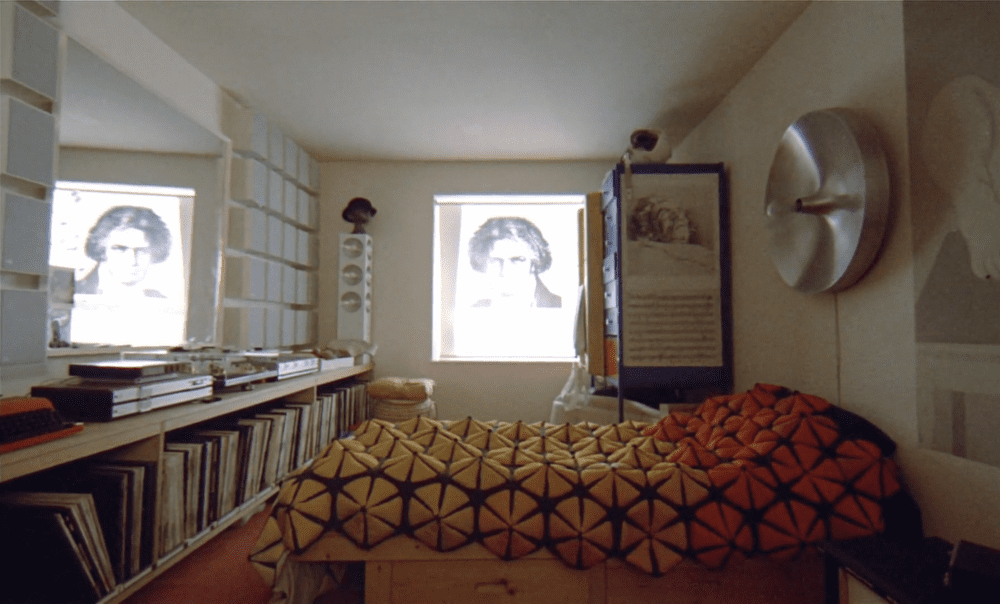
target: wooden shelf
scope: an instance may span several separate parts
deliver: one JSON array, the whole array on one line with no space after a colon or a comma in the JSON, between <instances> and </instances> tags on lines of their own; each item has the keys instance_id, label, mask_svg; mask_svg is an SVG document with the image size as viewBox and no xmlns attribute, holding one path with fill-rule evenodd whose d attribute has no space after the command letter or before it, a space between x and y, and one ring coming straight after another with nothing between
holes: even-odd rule
<instances>
[{"instance_id":1,"label":"wooden shelf","mask_svg":"<svg viewBox=\"0 0 1000 604\"><path fill-rule=\"evenodd\" d=\"M82 431L74 435L0 455L0 482L4 482L169 432L173 430L202 422L323 385L355 376L370 371L374 366L368 364L319 372L275 382L258 384L251 390L223 394L215 401L186 403L107 422L88 422Z\"/></svg>"},{"instance_id":2,"label":"wooden shelf","mask_svg":"<svg viewBox=\"0 0 1000 604\"><path fill-rule=\"evenodd\" d=\"M209 402L194 402L177 405L107 422L87 423L81 433L0 455L0 482L4 482L98 454L107 453L118 455L125 452L129 457L161 462L162 451L169 432L286 398L296 401L314 401L320 386L335 383L371 371L374 365L370 364L327 370L273 382L254 384L252 389L220 394ZM114 604L122 602L216 536L257 512L277 494L286 475L156 560L139 574L118 585L95 604ZM162 512L158 494L155 515L159 524ZM158 493L164 488L162 473L157 487ZM153 535L153 549L157 549L158 536Z\"/></svg>"}]
</instances>

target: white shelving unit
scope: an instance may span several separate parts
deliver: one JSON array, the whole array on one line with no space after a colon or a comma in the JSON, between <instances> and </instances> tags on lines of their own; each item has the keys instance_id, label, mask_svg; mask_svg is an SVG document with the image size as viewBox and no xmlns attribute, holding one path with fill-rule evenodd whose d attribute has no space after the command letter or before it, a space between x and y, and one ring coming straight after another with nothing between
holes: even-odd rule
<instances>
[{"instance_id":1,"label":"white shelving unit","mask_svg":"<svg viewBox=\"0 0 1000 604\"><path fill-rule=\"evenodd\" d=\"M223 344L235 347L280 347L314 344L317 307L315 281L319 265L317 251L319 167L315 160L293 140L260 114L233 101L227 108L223 128L233 145L226 256L227 286L223 312Z\"/></svg>"},{"instance_id":2,"label":"white shelving unit","mask_svg":"<svg viewBox=\"0 0 1000 604\"><path fill-rule=\"evenodd\" d=\"M0 323L5 327L0 333L0 366L44 364L46 357L47 328L48 240L51 196L57 159L56 127L59 113L60 67L64 44L54 16L58 11L58 2L0 2L0 137Z\"/></svg>"}]
</instances>

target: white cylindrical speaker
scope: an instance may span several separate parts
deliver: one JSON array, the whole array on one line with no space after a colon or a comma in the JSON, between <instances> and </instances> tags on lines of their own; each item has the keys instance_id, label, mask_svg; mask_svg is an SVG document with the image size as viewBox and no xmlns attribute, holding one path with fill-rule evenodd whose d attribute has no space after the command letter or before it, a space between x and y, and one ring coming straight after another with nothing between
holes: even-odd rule
<instances>
[{"instance_id":1,"label":"white cylindrical speaker","mask_svg":"<svg viewBox=\"0 0 1000 604\"><path fill-rule=\"evenodd\" d=\"M337 337L342 340L353 339L371 342L372 292L372 270L373 244L371 236L366 234L340 234L340 240L338 269L338 308Z\"/></svg>"}]
</instances>

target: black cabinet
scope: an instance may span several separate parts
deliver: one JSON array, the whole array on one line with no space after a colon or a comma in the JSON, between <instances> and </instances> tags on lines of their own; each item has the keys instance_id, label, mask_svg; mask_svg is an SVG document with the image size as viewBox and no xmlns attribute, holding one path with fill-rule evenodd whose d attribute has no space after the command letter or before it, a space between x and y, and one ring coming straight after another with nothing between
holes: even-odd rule
<instances>
[{"instance_id":1,"label":"black cabinet","mask_svg":"<svg viewBox=\"0 0 1000 604\"><path fill-rule=\"evenodd\" d=\"M897 604L950 604L957 601L946 591L945 580L952 546L944 540L931 538L904 544L879 535L843 541L831 541L820 544L820 550L825 554L826 578L826 604L862 604L878 602L889 602Z\"/></svg>"},{"instance_id":2,"label":"black cabinet","mask_svg":"<svg viewBox=\"0 0 1000 604\"><path fill-rule=\"evenodd\" d=\"M627 166L621 163L608 173L602 187L602 209L604 229L604 251L603 264L606 350L617 357L617 383L620 397L651 404L681 402L707 394L731 391L733 378L731 320L731 291L728 194L723 164L646 164Z\"/></svg>"}]
</instances>

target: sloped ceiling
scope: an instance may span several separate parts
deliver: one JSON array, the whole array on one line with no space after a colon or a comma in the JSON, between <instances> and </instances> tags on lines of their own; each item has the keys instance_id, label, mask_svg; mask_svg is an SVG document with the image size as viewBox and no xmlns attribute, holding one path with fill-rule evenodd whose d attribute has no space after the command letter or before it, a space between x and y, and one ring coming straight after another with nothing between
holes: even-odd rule
<instances>
[{"instance_id":1,"label":"sloped ceiling","mask_svg":"<svg viewBox=\"0 0 1000 604\"><path fill-rule=\"evenodd\" d=\"M800 1L605 1L601 2L249 1L122 1L120 5L191 63L235 97L260 112L320 160L347 159L438 160L563 160L616 158L626 149L629 134L638 127L659 126L677 143L710 112L808 4Z\"/></svg>"},{"instance_id":2,"label":"sloped ceiling","mask_svg":"<svg viewBox=\"0 0 1000 604\"><path fill-rule=\"evenodd\" d=\"M223 147L218 138L177 111L71 38L67 44L64 74L62 84L62 105L59 122L59 145L66 147L82 147L113 150L149 151L173 153L219 154Z\"/></svg>"}]
</instances>

